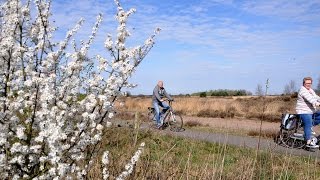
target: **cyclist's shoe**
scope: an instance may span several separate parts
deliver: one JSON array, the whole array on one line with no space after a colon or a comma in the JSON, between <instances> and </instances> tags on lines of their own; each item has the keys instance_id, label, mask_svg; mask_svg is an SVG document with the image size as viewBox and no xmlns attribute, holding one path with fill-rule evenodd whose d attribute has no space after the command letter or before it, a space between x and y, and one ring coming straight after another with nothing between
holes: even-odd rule
<instances>
[{"instance_id":1,"label":"cyclist's shoe","mask_svg":"<svg viewBox=\"0 0 320 180\"><path fill-rule=\"evenodd\" d=\"M310 140L309 142L309 139L306 145L306 147L314 149L317 148L319 148L319 145L315 144L315 142Z\"/></svg>"}]
</instances>

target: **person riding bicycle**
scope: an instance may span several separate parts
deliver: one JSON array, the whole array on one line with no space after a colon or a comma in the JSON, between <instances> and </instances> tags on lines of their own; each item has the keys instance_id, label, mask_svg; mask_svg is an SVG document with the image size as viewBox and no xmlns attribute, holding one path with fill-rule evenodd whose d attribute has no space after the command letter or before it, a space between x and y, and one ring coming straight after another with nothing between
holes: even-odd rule
<instances>
[{"instance_id":1,"label":"person riding bicycle","mask_svg":"<svg viewBox=\"0 0 320 180\"><path fill-rule=\"evenodd\" d=\"M171 107L166 103L165 102L166 98L171 101L173 101L173 99L166 91L163 85L163 81L158 81L158 82L153 91L152 102L153 107L154 107L156 112L156 116L155 116L157 124L157 128L159 129L162 127L163 123L162 118L161 120L161 115L162 115ZM163 108L161 113L160 110L159 106L160 106Z\"/></svg>"},{"instance_id":2,"label":"person riding bicycle","mask_svg":"<svg viewBox=\"0 0 320 180\"><path fill-rule=\"evenodd\" d=\"M298 95L296 107L296 112L299 116L301 119L303 123L304 132L304 136L306 143L306 147L313 148L318 148L319 146L312 141L312 126L316 126L316 125L320 124L320 112L316 112L316 107L320 106L320 98L314 91L311 87L312 83L312 78L310 77L305 77L303 80L303 85L300 89ZM313 118L314 116L314 120L313 122Z\"/></svg>"}]
</instances>

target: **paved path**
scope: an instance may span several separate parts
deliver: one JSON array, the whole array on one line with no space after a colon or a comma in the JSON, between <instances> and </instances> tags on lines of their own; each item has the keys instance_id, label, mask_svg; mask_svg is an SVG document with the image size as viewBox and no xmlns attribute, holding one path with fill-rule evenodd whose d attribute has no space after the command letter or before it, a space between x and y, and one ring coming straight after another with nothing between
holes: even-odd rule
<instances>
[{"instance_id":1,"label":"paved path","mask_svg":"<svg viewBox=\"0 0 320 180\"><path fill-rule=\"evenodd\" d=\"M228 134L218 133L214 133L204 132L186 129L185 131L181 132L170 132L169 130L165 130L165 134L170 134L181 137L194 139L223 144L227 143L227 144L241 147L252 148L257 149L259 141L259 138L246 136L237 136ZM292 149L284 147L275 143L273 139L260 139L260 149L267 150L271 152L275 152L282 153L289 155L297 155L302 156L300 155L307 156L316 157L320 158L320 151L317 149L313 152L302 149Z\"/></svg>"},{"instance_id":2,"label":"paved path","mask_svg":"<svg viewBox=\"0 0 320 180\"><path fill-rule=\"evenodd\" d=\"M186 128L185 131L179 132L173 132L168 129L163 130L159 130L151 128L146 124L142 124L140 128L143 129L150 129L158 133L166 134L181 137L188 138L205 141L218 143L223 144L227 143L227 144L241 147L257 149L259 141L259 137L239 136L221 133L215 133L193 130ZM314 152L303 149L292 149L284 147L275 143L273 139L264 139L260 138L260 149L263 150L268 150L266 151L281 153L286 155L309 156L317 158L320 158L320 150L315 148ZM125 123L130 124L131 123Z\"/></svg>"}]
</instances>

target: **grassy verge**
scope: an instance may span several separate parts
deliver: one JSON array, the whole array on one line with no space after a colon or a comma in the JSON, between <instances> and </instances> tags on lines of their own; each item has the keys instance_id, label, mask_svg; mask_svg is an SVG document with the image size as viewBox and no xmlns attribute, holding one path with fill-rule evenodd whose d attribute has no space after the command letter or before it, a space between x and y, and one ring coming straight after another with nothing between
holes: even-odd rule
<instances>
[{"instance_id":1,"label":"grassy verge","mask_svg":"<svg viewBox=\"0 0 320 180\"><path fill-rule=\"evenodd\" d=\"M142 155L129 179L298 179L316 179L320 177L319 165L317 159L280 154L276 154L270 151L262 151L258 152L251 149L240 148L223 144L218 144L181 138L148 131L144 131L138 133L138 142L145 142L146 146ZM133 154L137 149L137 147L133 147L135 134L132 130L124 128L108 129L103 141L102 148L110 151L110 161L109 170L111 175L116 175L123 171L125 166ZM100 165L101 167L100 157L97 157L93 167L89 173L89 179L101 179L101 174Z\"/></svg>"}]
</instances>

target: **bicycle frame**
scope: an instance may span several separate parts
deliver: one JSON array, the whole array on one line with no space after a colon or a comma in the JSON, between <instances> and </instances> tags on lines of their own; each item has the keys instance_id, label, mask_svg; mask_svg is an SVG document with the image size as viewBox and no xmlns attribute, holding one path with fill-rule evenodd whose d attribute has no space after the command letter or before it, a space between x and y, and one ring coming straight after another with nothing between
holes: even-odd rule
<instances>
[{"instance_id":1,"label":"bicycle frame","mask_svg":"<svg viewBox=\"0 0 320 180\"><path fill-rule=\"evenodd\" d=\"M173 109L172 106L172 101L169 101L169 108L162 117L163 117L162 119L163 129L167 128L165 127L170 127L170 130L173 131L183 131L184 129L182 128L183 124L183 120L181 116L176 114ZM149 107L148 110L148 114L150 121L151 119L154 120L155 120L156 112L154 108L153 107ZM149 115L153 115L151 116L149 116Z\"/></svg>"},{"instance_id":2,"label":"bicycle frame","mask_svg":"<svg viewBox=\"0 0 320 180\"><path fill-rule=\"evenodd\" d=\"M301 148L305 148L305 144L303 127L303 123L301 118L296 114L284 114L282 118L282 120L279 131L278 136L275 140L279 144L289 148L295 148L299 149ZM316 136L312 136L312 138L316 138L318 140ZM314 120L314 116L313 115L312 120Z\"/></svg>"},{"instance_id":3,"label":"bicycle frame","mask_svg":"<svg viewBox=\"0 0 320 180\"><path fill-rule=\"evenodd\" d=\"M172 108L172 101L166 100L164 100L169 102L169 108L165 113L164 115L163 113L163 117L166 117L169 112L172 114L174 112ZM156 114L154 107L148 107L149 113L152 113L153 114L152 118L155 118Z\"/></svg>"}]
</instances>

